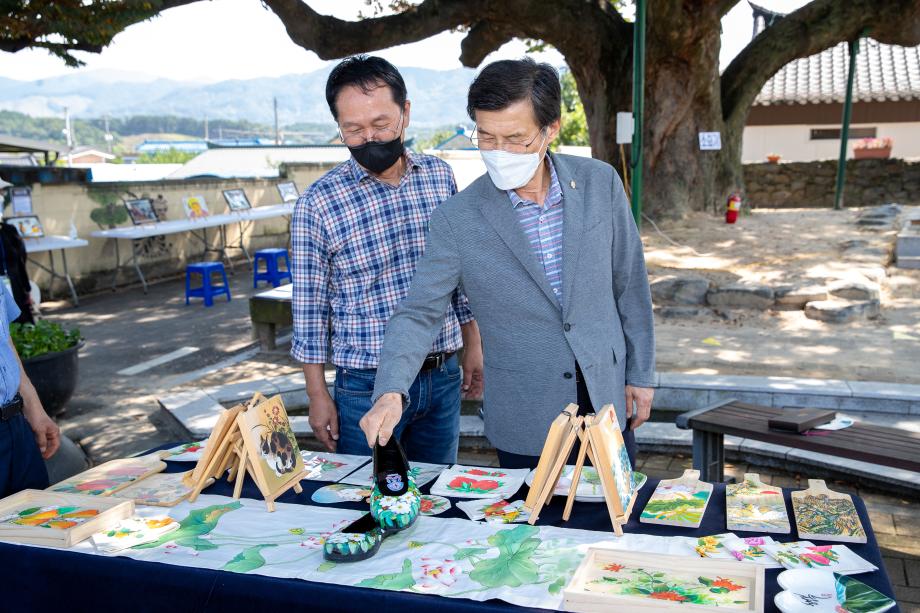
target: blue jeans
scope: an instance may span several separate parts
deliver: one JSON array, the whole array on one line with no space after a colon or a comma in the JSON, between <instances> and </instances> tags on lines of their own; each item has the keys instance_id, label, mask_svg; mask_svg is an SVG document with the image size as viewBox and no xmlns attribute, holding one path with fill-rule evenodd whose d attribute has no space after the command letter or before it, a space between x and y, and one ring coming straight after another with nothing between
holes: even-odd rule
<instances>
[{"instance_id":1,"label":"blue jeans","mask_svg":"<svg viewBox=\"0 0 920 613\"><path fill-rule=\"evenodd\" d=\"M25 418L20 413L7 421L0 421L0 497L4 497L25 489L44 489L48 487L48 476L45 464L34 438L32 430Z\"/></svg>"},{"instance_id":2,"label":"blue jeans","mask_svg":"<svg viewBox=\"0 0 920 613\"><path fill-rule=\"evenodd\" d=\"M404 411L395 432L410 461L444 464L456 463L459 440L460 397L461 374L458 359L455 354L439 368L421 371L410 388L410 404ZM339 438L336 451L344 454L367 455L371 453L365 434L358 425L361 418L371 409L376 369L357 369L337 367L334 392L339 421Z\"/></svg>"}]
</instances>

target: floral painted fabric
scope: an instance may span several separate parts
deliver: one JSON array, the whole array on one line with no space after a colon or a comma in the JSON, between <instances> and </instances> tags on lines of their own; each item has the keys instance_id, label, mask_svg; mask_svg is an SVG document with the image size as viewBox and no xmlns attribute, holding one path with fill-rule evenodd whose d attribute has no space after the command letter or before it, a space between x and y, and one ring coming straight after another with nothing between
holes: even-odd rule
<instances>
[{"instance_id":1,"label":"floral painted fabric","mask_svg":"<svg viewBox=\"0 0 920 613\"><path fill-rule=\"evenodd\" d=\"M179 529L179 522L165 515L150 517L133 517L122 520L115 526L105 531L94 534L91 539L97 550L103 553L116 553L128 548L156 540L166 534Z\"/></svg>"},{"instance_id":2,"label":"floral painted fabric","mask_svg":"<svg viewBox=\"0 0 920 613\"><path fill-rule=\"evenodd\" d=\"M466 501L457 503L457 507L461 510L473 521L484 520L491 523L513 523L526 522L530 517L530 513L525 509L523 499L512 502L501 499L486 499Z\"/></svg>"},{"instance_id":3,"label":"floral painted fabric","mask_svg":"<svg viewBox=\"0 0 920 613\"><path fill-rule=\"evenodd\" d=\"M179 522L179 528L154 541L130 548L116 554L136 559L185 566L409 592L426 593L484 601L494 597L519 606L559 609L563 606L562 589L570 580L588 545L657 553L692 553L684 544L665 537L636 534L615 538L609 533L522 524L511 526L423 516L410 528L386 538L375 556L358 564L326 562L323 558L324 543L331 535L360 517L362 512L336 508L310 507L307 513L303 505L279 503L267 523L264 502L250 499L234 500L222 496L202 495L194 503L184 502L168 510L169 516ZM100 555L88 541L75 546L71 551ZM137 515L154 517L162 514L164 509L140 508Z\"/></svg>"},{"instance_id":4,"label":"floral painted fabric","mask_svg":"<svg viewBox=\"0 0 920 613\"><path fill-rule=\"evenodd\" d=\"M161 452L160 457L164 460L168 461L187 462L196 462L201 459L207 441L206 439L201 441L185 443Z\"/></svg>"},{"instance_id":5,"label":"floral painted fabric","mask_svg":"<svg viewBox=\"0 0 920 613\"><path fill-rule=\"evenodd\" d=\"M513 497L523 484L526 477L530 471L526 469L507 469L454 465L443 471L431 488L431 493L437 495L460 498L490 498L509 499Z\"/></svg>"},{"instance_id":6,"label":"floral painted fabric","mask_svg":"<svg viewBox=\"0 0 920 613\"><path fill-rule=\"evenodd\" d=\"M783 567L772 556L768 554L765 548L776 543L770 536L758 536L742 538L732 535L723 542L725 550L729 553L732 558L742 562L758 564L768 568L779 568Z\"/></svg>"},{"instance_id":7,"label":"floral painted fabric","mask_svg":"<svg viewBox=\"0 0 920 613\"><path fill-rule=\"evenodd\" d=\"M832 571L843 575L856 574L877 570L877 567L853 552L847 546L838 544L830 545L816 545L805 542L795 543L775 543L764 547L768 553L784 567L788 569L807 568L819 568Z\"/></svg>"}]
</instances>

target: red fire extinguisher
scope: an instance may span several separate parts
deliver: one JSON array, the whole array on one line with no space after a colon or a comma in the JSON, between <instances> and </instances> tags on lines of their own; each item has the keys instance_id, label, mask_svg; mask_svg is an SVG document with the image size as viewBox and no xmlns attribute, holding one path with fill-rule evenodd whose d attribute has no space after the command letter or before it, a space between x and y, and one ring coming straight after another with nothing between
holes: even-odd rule
<instances>
[{"instance_id":1,"label":"red fire extinguisher","mask_svg":"<svg viewBox=\"0 0 920 613\"><path fill-rule=\"evenodd\" d=\"M741 198L737 193L733 193L728 197L725 219L727 224L734 224L737 219L741 205Z\"/></svg>"}]
</instances>

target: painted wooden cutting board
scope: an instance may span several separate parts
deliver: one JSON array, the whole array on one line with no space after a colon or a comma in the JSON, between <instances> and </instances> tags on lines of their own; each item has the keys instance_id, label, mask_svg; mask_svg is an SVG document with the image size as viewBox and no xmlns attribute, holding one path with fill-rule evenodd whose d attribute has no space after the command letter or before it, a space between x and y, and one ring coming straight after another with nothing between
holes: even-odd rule
<instances>
[{"instance_id":1,"label":"painted wooden cutting board","mask_svg":"<svg viewBox=\"0 0 920 613\"><path fill-rule=\"evenodd\" d=\"M823 480L810 479L808 489L791 493L793 509L798 531L801 538L816 540L829 540L843 542L867 543L867 536L859 518L851 495L833 491L828 488Z\"/></svg>"},{"instance_id":2,"label":"painted wooden cutting board","mask_svg":"<svg viewBox=\"0 0 920 613\"><path fill-rule=\"evenodd\" d=\"M743 482L726 486L726 521L729 532L734 530L776 533L791 533L791 528L781 488L764 484L756 473L746 473Z\"/></svg>"},{"instance_id":3,"label":"painted wooden cutting board","mask_svg":"<svg viewBox=\"0 0 920 613\"><path fill-rule=\"evenodd\" d=\"M644 523L659 524L692 528L699 528L713 490L713 485L699 480L699 471L687 469L680 478L660 481L640 516L640 521Z\"/></svg>"}]
</instances>

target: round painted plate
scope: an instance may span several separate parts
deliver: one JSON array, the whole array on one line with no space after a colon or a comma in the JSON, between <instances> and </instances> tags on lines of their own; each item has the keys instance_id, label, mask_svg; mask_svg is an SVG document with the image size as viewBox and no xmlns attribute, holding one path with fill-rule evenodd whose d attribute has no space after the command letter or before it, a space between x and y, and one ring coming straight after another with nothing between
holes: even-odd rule
<instances>
[{"instance_id":1,"label":"round painted plate","mask_svg":"<svg viewBox=\"0 0 920 613\"><path fill-rule=\"evenodd\" d=\"M774 597L774 603L783 613L822 612L835 612L842 609L854 613L879 613L895 606L894 601L867 585L849 576L836 575L832 571L821 569L790 569L779 574L777 580L783 590Z\"/></svg>"},{"instance_id":2,"label":"round painted plate","mask_svg":"<svg viewBox=\"0 0 920 613\"><path fill-rule=\"evenodd\" d=\"M450 509L451 507L451 503L447 498L436 495L422 495L421 500L420 513L427 516L438 515Z\"/></svg>"},{"instance_id":3,"label":"round painted plate","mask_svg":"<svg viewBox=\"0 0 920 613\"><path fill-rule=\"evenodd\" d=\"M603 490L596 469L589 466L584 466L581 477L576 493L576 501L583 502L604 502ZM575 467L567 464L554 492L555 496L567 496L571 483L571 475ZM634 472L634 489L639 490L647 480L647 476L639 472ZM529 487L533 480L535 471L531 471L524 480Z\"/></svg>"},{"instance_id":4,"label":"round painted plate","mask_svg":"<svg viewBox=\"0 0 920 613\"><path fill-rule=\"evenodd\" d=\"M369 488L353 485L336 483L321 487L314 492L311 497L312 501L321 504L332 504L346 502L360 502L368 498L373 491Z\"/></svg>"}]
</instances>

